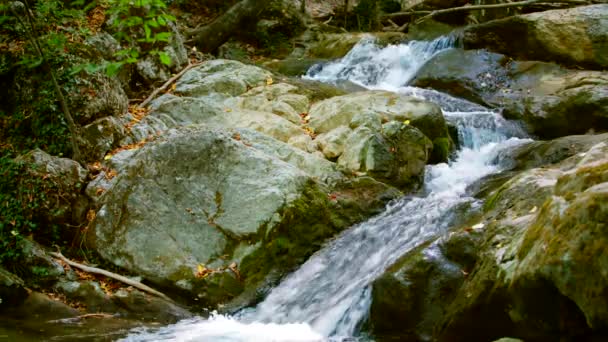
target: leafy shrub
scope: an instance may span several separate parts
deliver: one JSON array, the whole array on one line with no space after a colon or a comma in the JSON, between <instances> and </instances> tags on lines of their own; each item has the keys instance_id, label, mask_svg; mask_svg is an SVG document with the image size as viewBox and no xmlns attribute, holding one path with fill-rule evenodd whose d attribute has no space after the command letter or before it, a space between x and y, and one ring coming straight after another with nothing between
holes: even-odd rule
<instances>
[{"instance_id":1,"label":"leafy shrub","mask_svg":"<svg viewBox=\"0 0 608 342\"><path fill-rule=\"evenodd\" d=\"M125 48L117 52L116 56L119 60L112 63L108 64L108 73L111 75L116 73L122 65L136 63L139 59L149 55L157 56L161 62L166 65L171 65L171 57L166 53L160 49L168 43L172 33L168 29L169 23L177 19L164 11L167 6L163 0L109 0L110 6L107 11L112 17L111 25L115 31L114 36Z\"/></svg>"}]
</instances>

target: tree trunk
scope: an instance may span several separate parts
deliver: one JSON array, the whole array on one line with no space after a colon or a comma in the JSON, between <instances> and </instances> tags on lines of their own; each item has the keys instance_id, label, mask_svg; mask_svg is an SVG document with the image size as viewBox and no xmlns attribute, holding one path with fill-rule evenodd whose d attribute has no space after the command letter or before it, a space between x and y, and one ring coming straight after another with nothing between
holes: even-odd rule
<instances>
[{"instance_id":1,"label":"tree trunk","mask_svg":"<svg viewBox=\"0 0 608 342\"><path fill-rule=\"evenodd\" d=\"M201 28L194 32L194 42L196 46L200 51L209 53L213 52L223 44L238 31L244 29L242 26L250 21L257 21L257 18L267 4L266 0L242 0L233 6L225 13L219 17L210 24Z\"/></svg>"}]
</instances>

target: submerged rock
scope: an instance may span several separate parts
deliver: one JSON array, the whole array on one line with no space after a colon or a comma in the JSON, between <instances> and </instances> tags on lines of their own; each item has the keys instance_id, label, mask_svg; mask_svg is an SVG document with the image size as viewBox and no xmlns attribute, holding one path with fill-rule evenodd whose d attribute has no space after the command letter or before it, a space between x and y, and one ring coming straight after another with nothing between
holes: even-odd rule
<instances>
[{"instance_id":1,"label":"submerged rock","mask_svg":"<svg viewBox=\"0 0 608 342\"><path fill-rule=\"evenodd\" d=\"M608 34L608 26L606 22L608 18L608 4L598 4L559 10L554 10L514 16L477 25L468 27L464 30L463 41L465 48L485 48L520 59L533 60L553 61L573 66L582 66L597 69L602 69L608 67L608 46L605 41Z\"/></svg>"}]
</instances>

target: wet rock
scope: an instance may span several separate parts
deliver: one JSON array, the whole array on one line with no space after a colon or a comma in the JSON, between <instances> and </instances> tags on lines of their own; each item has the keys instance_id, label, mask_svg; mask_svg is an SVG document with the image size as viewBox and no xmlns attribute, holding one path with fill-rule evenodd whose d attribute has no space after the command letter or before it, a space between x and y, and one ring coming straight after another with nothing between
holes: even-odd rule
<instances>
[{"instance_id":1,"label":"wet rock","mask_svg":"<svg viewBox=\"0 0 608 342\"><path fill-rule=\"evenodd\" d=\"M81 314L79 311L59 301L53 299L44 294L37 292L31 292L21 304L11 307L10 310L4 312L4 314L14 319L23 319L41 321L46 321L74 317Z\"/></svg>"},{"instance_id":2,"label":"wet rock","mask_svg":"<svg viewBox=\"0 0 608 342\"><path fill-rule=\"evenodd\" d=\"M507 71L504 66L508 60L504 55L489 52L481 50L473 50L467 51L459 49L450 49L441 52L432 58L420 69L411 83L418 87L426 87L446 92L454 96L460 97L484 105L488 105L493 94L506 86L507 76Z\"/></svg>"},{"instance_id":3,"label":"wet rock","mask_svg":"<svg viewBox=\"0 0 608 342\"><path fill-rule=\"evenodd\" d=\"M265 67L271 70L287 76L301 76L305 75L310 68L314 65L320 63L326 62L328 59L316 58L287 58L283 60L275 60L263 63Z\"/></svg>"},{"instance_id":4,"label":"wet rock","mask_svg":"<svg viewBox=\"0 0 608 342\"><path fill-rule=\"evenodd\" d=\"M581 134L591 130L608 130L608 81L603 73L594 71L578 71L565 69L555 64L539 62L515 62L502 55L479 50L466 50L452 49L436 54L417 74L411 84L421 87L428 87L471 100L482 105L503 109L503 114L506 118L522 120L527 124L532 133L547 139L573 134Z\"/></svg>"},{"instance_id":5,"label":"wet rock","mask_svg":"<svg viewBox=\"0 0 608 342\"><path fill-rule=\"evenodd\" d=\"M370 315L372 331L382 338L395 338L430 339L444 341L492 340L507 336L527 340L551 340L556 338L583 339L600 339L606 328L607 316L604 293L608 288L608 281L604 273L606 261L600 247L608 236L605 231L608 175L608 144L602 140L584 152L575 154L555 164L522 172L494 190L486 199L480 223L470 227L466 225L429 246L423 246L400 259L374 285L374 299ZM454 272L454 282L446 282L447 272L437 273L429 256L442 256L444 265L456 264L461 272L461 276ZM441 305L424 306L437 298L441 298ZM435 291L443 285L446 292Z\"/></svg>"},{"instance_id":6,"label":"wet rock","mask_svg":"<svg viewBox=\"0 0 608 342\"><path fill-rule=\"evenodd\" d=\"M131 318L135 318L139 320L157 322L163 324L167 324L174 323L182 319L190 318L194 315L187 310L174 304L159 298L148 295L134 289L130 290L120 289L112 296L112 300L123 309L127 311L126 316Z\"/></svg>"},{"instance_id":7,"label":"wet rock","mask_svg":"<svg viewBox=\"0 0 608 342\"><path fill-rule=\"evenodd\" d=\"M600 134L596 135L587 135L569 136L547 141L534 141L514 148L504 152L500 157L502 166L508 170L518 171L555 164L578 154L584 154L593 146L601 142L608 142L608 134Z\"/></svg>"},{"instance_id":8,"label":"wet rock","mask_svg":"<svg viewBox=\"0 0 608 342\"><path fill-rule=\"evenodd\" d=\"M378 32L373 34L367 33L350 33L328 34L321 36L314 45L309 48L308 53L309 57L324 59L335 59L344 57L361 39L371 39L376 41L378 45L383 46L394 44L404 41L407 38L405 34L398 32Z\"/></svg>"},{"instance_id":9,"label":"wet rock","mask_svg":"<svg viewBox=\"0 0 608 342\"><path fill-rule=\"evenodd\" d=\"M608 67L608 47L605 42L608 31L605 23L608 17L608 4L598 4L559 10L554 10L515 16L478 25L468 27L464 30L463 43L466 48L485 48L520 59L533 60L554 61L574 66L583 66L595 69L602 69Z\"/></svg>"},{"instance_id":10,"label":"wet rock","mask_svg":"<svg viewBox=\"0 0 608 342\"><path fill-rule=\"evenodd\" d=\"M4 309L12 307L22 302L27 297L28 293L24 287L24 283L22 279L0 267L0 309Z\"/></svg>"}]
</instances>

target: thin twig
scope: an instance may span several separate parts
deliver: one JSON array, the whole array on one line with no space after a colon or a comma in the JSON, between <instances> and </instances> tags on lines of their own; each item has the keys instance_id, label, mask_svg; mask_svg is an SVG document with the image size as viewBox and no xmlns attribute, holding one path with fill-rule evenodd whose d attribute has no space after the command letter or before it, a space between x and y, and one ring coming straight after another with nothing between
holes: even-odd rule
<instances>
[{"instance_id":1,"label":"thin twig","mask_svg":"<svg viewBox=\"0 0 608 342\"><path fill-rule=\"evenodd\" d=\"M197 63L191 64L189 63L184 69L177 74L172 77L167 81L160 87L153 91L151 95L142 102L142 103L138 105L139 108L143 108L149 104L160 92L165 90L167 88L174 82L182 76L189 70L196 66L200 65L202 63Z\"/></svg>"},{"instance_id":2,"label":"thin twig","mask_svg":"<svg viewBox=\"0 0 608 342\"><path fill-rule=\"evenodd\" d=\"M141 290L157 296L166 300L170 302L173 302L168 296L141 283L115 273L98 268L84 265L73 261L68 259L59 252L50 252L49 254L54 257L58 258L63 261L67 264L71 266L82 270L89 273L97 274L105 276L116 280Z\"/></svg>"},{"instance_id":3,"label":"thin twig","mask_svg":"<svg viewBox=\"0 0 608 342\"><path fill-rule=\"evenodd\" d=\"M462 11L471 11L487 9L491 9L526 6L541 3L556 3L587 4L591 3L591 1L579 0L527 0L523 1L506 3L483 5L471 5L431 11L409 11L393 13L384 15L383 18L387 19L390 18L395 18L420 14L429 14L416 20L417 23L440 14Z\"/></svg>"}]
</instances>

